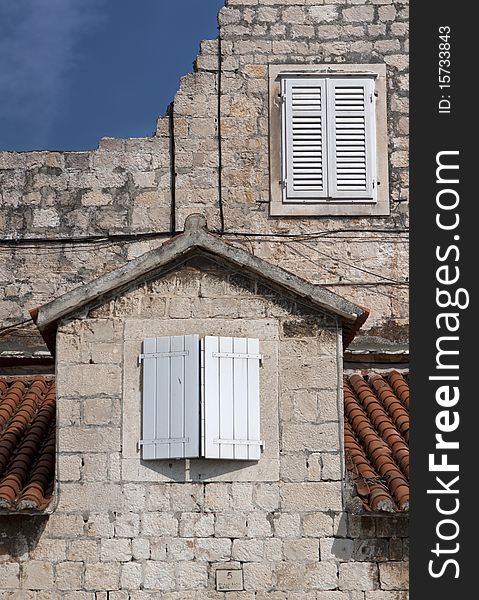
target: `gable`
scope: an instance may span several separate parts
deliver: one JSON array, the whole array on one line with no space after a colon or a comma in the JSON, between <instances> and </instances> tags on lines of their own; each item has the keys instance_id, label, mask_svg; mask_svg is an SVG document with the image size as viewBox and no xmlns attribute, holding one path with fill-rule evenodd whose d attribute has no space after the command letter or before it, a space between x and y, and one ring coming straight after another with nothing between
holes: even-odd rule
<instances>
[{"instance_id":1,"label":"gable","mask_svg":"<svg viewBox=\"0 0 479 600\"><path fill-rule=\"evenodd\" d=\"M159 249L151 251L119 268L67 293L53 301L31 312L32 316L50 349L54 352L55 336L59 321L92 307L97 306L117 297L127 290L135 289L147 282L164 276L168 273L176 270L188 260L196 256L207 256L224 265L230 270L253 276L270 288L276 290L282 295L291 296L321 313L325 313L340 321L343 329L343 339L345 346L349 343L368 316L368 311L362 308L323 287L314 285L283 269L226 242L219 237L207 232L206 221L202 215L190 215L186 221L184 233L163 244Z\"/></svg>"}]
</instances>

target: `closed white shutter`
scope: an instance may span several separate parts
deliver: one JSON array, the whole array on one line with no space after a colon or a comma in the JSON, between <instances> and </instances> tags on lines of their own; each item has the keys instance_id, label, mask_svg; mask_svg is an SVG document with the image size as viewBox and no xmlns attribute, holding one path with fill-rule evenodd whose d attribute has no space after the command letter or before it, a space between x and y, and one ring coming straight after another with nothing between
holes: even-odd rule
<instances>
[{"instance_id":1,"label":"closed white shutter","mask_svg":"<svg viewBox=\"0 0 479 600\"><path fill-rule=\"evenodd\" d=\"M327 196L326 133L326 83L324 79L316 79L296 78L282 80L283 112L283 172L286 194L284 200L297 202L302 200L310 202Z\"/></svg>"},{"instance_id":2,"label":"closed white shutter","mask_svg":"<svg viewBox=\"0 0 479 600\"><path fill-rule=\"evenodd\" d=\"M199 414L200 410L199 355L199 337L195 335L152 338L145 339L141 357L143 364L143 420L142 458L146 460L176 458L190 458L199 456Z\"/></svg>"},{"instance_id":3,"label":"closed white shutter","mask_svg":"<svg viewBox=\"0 0 479 600\"><path fill-rule=\"evenodd\" d=\"M227 337L205 337L203 341L203 385L202 389L203 405L203 455L207 458L246 460L259 460L261 452L260 427L259 369L260 365L259 340Z\"/></svg>"},{"instance_id":4,"label":"closed white shutter","mask_svg":"<svg viewBox=\"0 0 479 600\"><path fill-rule=\"evenodd\" d=\"M370 79L351 78L341 79L332 78L328 79L328 131L329 197L334 198L365 199L374 197L375 133L375 110L374 81Z\"/></svg>"}]
</instances>

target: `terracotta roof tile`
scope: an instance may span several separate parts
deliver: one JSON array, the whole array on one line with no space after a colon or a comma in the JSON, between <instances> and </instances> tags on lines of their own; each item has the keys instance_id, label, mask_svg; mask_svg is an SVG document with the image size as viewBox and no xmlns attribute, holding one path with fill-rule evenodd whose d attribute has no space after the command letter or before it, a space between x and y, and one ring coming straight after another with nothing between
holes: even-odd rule
<instances>
[{"instance_id":1,"label":"terracotta roof tile","mask_svg":"<svg viewBox=\"0 0 479 600\"><path fill-rule=\"evenodd\" d=\"M11 511L32 510L44 510L52 500L55 466L55 385L53 377L41 376L31 377L0 377L0 509Z\"/></svg>"},{"instance_id":2,"label":"terracotta roof tile","mask_svg":"<svg viewBox=\"0 0 479 600\"><path fill-rule=\"evenodd\" d=\"M344 384L345 428L345 443L346 465L356 491L366 510L396 512L409 510L409 388L407 376L395 371L382 375L372 373L364 375L358 373L345 377Z\"/></svg>"}]
</instances>

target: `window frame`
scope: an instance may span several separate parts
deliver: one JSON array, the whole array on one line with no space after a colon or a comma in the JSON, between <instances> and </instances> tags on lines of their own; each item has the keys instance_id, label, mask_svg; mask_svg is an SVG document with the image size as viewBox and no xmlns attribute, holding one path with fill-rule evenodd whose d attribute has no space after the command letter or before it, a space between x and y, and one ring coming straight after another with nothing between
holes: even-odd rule
<instances>
[{"instance_id":1,"label":"window frame","mask_svg":"<svg viewBox=\"0 0 479 600\"><path fill-rule=\"evenodd\" d=\"M270 147L270 216L385 216L390 215L388 167L389 160L387 132L386 81L386 64L356 64L343 65L320 64L316 65L269 65ZM285 201L283 190L284 155L283 144L283 134L284 104L282 100L281 81L289 77L319 78L324 77L343 79L354 78L374 78L376 103L375 108L375 121L372 128L375 133L375 146L373 154L375 158L374 178L376 182L374 198L361 198L356 196L318 199L310 201L306 198Z\"/></svg>"}]
</instances>

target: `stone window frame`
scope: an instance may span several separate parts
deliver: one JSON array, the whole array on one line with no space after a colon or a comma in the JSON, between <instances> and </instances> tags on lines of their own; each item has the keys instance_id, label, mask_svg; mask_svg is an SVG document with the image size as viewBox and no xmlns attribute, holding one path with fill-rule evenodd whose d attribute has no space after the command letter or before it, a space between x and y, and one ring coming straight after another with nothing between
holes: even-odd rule
<instances>
[{"instance_id":1,"label":"stone window frame","mask_svg":"<svg viewBox=\"0 0 479 600\"><path fill-rule=\"evenodd\" d=\"M269 140L270 162L270 215L279 217L352 216L386 216L390 215L389 190L389 162L387 124L386 80L386 65L382 63L375 64L317 64L313 65L293 64L269 65ZM376 164L377 192L376 203L345 200L309 203L303 201L296 203L283 203L282 170L282 131L281 76L289 74L312 76L342 75L346 78L350 75L368 74L375 76L376 114Z\"/></svg>"},{"instance_id":2,"label":"stone window frame","mask_svg":"<svg viewBox=\"0 0 479 600\"><path fill-rule=\"evenodd\" d=\"M279 415L280 408L279 381L279 366L280 342L278 326L274 319L259 319L243 320L217 317L214 324L202 318L172 320L164 317L150 319L127 317L124 323L123 356L122 429L121 460L123 474L134 481L166 482L170 481L185 482L279 482L280 446ZM265 443L259 460L214 459L196 458L143 460L138 442L142 434L142 371L137 359L143 350L143 340L150 336L191 335L223 335L227 332L234 337L256 337L260 340L264 366L260 369L261 437Z\"/></svg>"}]
</instances>

